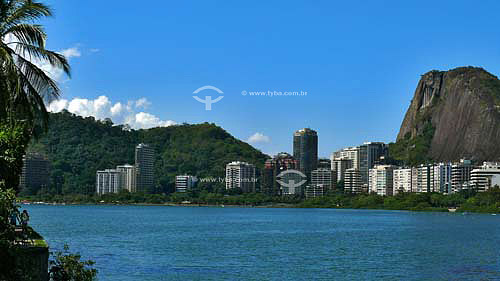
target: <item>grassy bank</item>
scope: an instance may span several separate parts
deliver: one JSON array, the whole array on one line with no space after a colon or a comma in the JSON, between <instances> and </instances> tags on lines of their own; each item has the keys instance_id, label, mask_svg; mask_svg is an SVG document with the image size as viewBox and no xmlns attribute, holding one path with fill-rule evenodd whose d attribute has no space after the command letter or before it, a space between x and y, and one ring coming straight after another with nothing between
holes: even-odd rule
<instances>
[{"instance_id":1,"label":"grassy bank","mask_svg":"<svg viewBox=\"0 0 500 281\"><path fill-rule=\"evenodd\" d=\"M500 213L500 189L495 188L486 192L478 193L474 191L465 191L449 195L445 195L437 193L409 193L386 197L373 194L347 194L340 192L333 192L319 198L303 199L296 197L268 196L260 193L238 194L224 194L203 192L175 193L169 195L163 194L150 194L122 192L117 194L108 194L100 196L75 194L63 195L53 195L47 194L20 198L21 201L38 202L76 204L127 204L189 206L243 206L268 207L328 208L373 209L423 211L439 211L446 212L450 209L455 209L459 212Z\"/></svg>"}]
</instances>

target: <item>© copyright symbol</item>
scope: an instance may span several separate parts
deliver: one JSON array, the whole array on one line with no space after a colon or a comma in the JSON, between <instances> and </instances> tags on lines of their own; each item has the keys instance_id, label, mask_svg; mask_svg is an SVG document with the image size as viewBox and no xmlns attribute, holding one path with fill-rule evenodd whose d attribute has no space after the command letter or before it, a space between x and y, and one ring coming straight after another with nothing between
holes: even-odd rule
<instances>
[{"instance_id":1,"label":"\u00a9 copyright symbol","mask_svg":"<svg viewBox=\"0 0 500 281\"><path fill-rule=\"evenodd\" d=\"M244 96L247 95L247 91L243 91L240 93Z\"/></svg>"}]
</instances>

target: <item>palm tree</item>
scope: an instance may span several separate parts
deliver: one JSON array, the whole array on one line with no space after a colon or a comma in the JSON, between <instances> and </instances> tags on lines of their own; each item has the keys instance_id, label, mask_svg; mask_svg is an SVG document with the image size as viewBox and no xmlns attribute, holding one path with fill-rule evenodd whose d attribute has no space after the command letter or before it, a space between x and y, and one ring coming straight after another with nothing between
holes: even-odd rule
<instances>
[{"instance_id":1,"label":"palm tree","mask_svg":"<svg viewBox=\"0 0 500 281\"><path fill-rule=\"evenodd\" d=\"M49 64L53 67L63 70L69 77L70 67L65 57L61 54L45 49L45 43L47 36L42 26L35 23L42 18L53 16L51 9L43 3L29 0L0 0L0 121L20 122L27 124L31 131L41 125L46 128L48 120L48 115L45 103L58 98L60 94L60 90L56 82L43 70L39 67L42 63Z\"/></svg>"}]
</instances>

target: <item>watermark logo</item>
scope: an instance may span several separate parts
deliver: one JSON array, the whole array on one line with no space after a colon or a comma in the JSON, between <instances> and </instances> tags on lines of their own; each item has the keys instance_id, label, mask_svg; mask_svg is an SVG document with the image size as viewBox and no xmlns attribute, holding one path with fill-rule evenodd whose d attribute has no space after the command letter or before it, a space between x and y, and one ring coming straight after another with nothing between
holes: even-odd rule
<instances>
[{"instance_id":1,"label":"watermark logo","mask_svg":"<svg viewBox=\"0 0 500 281\"><path fill-rule=\"evenodd\" d=\"M282 186L290 188L294 188L302 186L307 180L307 178L305 174L297 170L290 169L282 172L277 176L277 182ZM284 178L288 179L287 182L283 181Z\"/></svg>"},{"instance_id":2,"label":"watermark logo","mask_svg":"<svg viewBox=\"0 0 500 281\"><path fill-rule=\"evenodd\" d=\"M212 104L219 102L224 96L222 96L223 92L219 89L218 88L213 86L207 85L208 86L204 86L197 89L193 92L193 98L198 101L205 104L205 110L210 111L212 108ZM205 90L211 90L215 91L220 95L216 98L212 100L212 96L208 95L203 99L197 96L200 92L204 91Z\"/></svg>"}]
</instances>

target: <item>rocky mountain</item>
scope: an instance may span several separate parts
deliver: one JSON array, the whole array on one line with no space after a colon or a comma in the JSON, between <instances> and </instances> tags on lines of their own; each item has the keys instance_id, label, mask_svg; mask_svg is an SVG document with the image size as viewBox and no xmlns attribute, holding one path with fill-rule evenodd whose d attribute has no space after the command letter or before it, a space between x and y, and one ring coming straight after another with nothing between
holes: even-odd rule
<instances>
[{"instance_id":1,"label":"rocky mountain","mask_svg":"<svg viewBox=\"0 0 500 281\"><path fill-rule=\"evenodd\" d=\"M155 149L155 178L156 192L168 192L174 189L175 176L181 174L190 174L200 177L223 178L225 174L225 165L229 162L237 160L252 163L261 168L268 156L244 142L235 138L222 128L210 123L196 124L186 124L148 129L134 130L129 130L120 125L113 125L110 120L101 121L89 116L85 118L64 111L60 113L50 114L49 130L43 137L33 142L29 148L30 151L44 154L51 162L51 191L70 193L93 193L95 186L95 176L97 170L110 169L123 164L134 164L135 145L142 142L149 144ZM223 188L224 182L204 183L203 188L210 189Z\"/></svg>"},{"instance_id":2,"label":"rocky mountain","mask_svg":"<svg viewBox=\"0 0 500 281\"><path fill-rule=\"evenodd\" d=\"M424 162L429 160L438 161L450 161L457 160L463 157L473 158L478 161L493 160L500 160L500 79L481 68L473 67L461 67L447 71L438 71L434 70L422 75L408 110L403 121L398 135L396 144L392 146L391 151L395 157L413 164Z\"/></svg>"}]
</instances>

